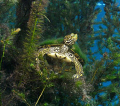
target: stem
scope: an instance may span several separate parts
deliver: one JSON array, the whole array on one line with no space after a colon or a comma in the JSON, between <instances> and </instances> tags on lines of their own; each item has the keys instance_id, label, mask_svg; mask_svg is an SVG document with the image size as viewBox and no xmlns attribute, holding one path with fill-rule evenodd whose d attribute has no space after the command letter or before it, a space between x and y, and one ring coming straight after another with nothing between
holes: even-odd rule
<instances>
[{"instance_id":1,"label":"stem","mask_svg":"<svg viewBox=\"0 0 120 106\"><path fill-rule=\"evenodd\" d=\"M38 98L36 104L35 102L35 106L39 103L38 102L40 99L46 87L46 84Z\"/></svg>"},{"instance_id":2,"label":"stem","mask_svg":"<svg viewBox=\"0 0 120 106\"><path fill-rule=\"evenodd\" d=\"M5 51L5 45L7 44L4 44L3 47L3 52L0 62L0 71L2 67L2 63Z\"/></svg>"},{"instance_id":3,"label":"stem","mask_svg":"<svg viewBox=\"0 0 120 106\"><path fill-rule=\"evenodd\" d=\"M98 69L99 68L97 68L94 73L93 77L92 77L91 82L91 84L95 76Z\"/></svg>"}]
</instances>

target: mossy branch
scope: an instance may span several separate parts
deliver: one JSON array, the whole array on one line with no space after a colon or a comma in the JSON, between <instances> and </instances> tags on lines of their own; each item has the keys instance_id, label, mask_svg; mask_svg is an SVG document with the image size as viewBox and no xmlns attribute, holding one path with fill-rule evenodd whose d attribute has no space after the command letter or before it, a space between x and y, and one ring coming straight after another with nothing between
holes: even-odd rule
<instances>
[{"instance_id":1,"label":"mossy branch","mask_svg":"<svg viewBox=\"0 0 120 106\"><path fill-rule=\"evenodd\" d=\"M17 92L18 91L12 90L12 92L13 92L17 95L29 106L32 106L26 101L25 97L25 94Z\"/></svg>"}]
</instances>

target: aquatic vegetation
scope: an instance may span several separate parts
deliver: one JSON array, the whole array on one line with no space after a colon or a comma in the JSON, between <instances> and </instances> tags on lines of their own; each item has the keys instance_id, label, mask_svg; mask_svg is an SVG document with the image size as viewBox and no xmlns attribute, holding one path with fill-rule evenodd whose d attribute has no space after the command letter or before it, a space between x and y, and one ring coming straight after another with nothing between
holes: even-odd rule
<instances>
[{"instance_id":1,"label":"aquatic vegetation","mask_svg":"<svg viewBox=\"0 0 120 106\"><path fill-rule=\"evenodd\" d=\"M4 57L6 46L12 46L12 48L14 48L13 43L13 39L16 33L17 34L20 30L20 28L15 29L17 30L13 29L12 28L11 34L8 36L4 36L1 40L2 46L3 44L2 56L0 62L0 71L2 67L2 62Z\"/></svg>"},{"instance_id":2,"label":"aquatic vegetation","mask_svg":"<svg viewBox=\"0 0 120 106\"><path fill-rule=\"evenodd\" d=\"M32 77L30 80L29 77L33 74L28 72L35 70L34 66L35 64L35 57L33 55L35 52L37 48L35 43L37 43L37 39L38 39L37 35L40 35L42 30L41 28L42 24L44 8L44 6L45 5L41 4L41 0L40 2L33 2L31 13L28 23L28 28L25 39L23 41L19 41L24 44L22 44L21 48L18 48L18 46L15 42L19 39L16 38L27 29L22 30L24 29L21 26L21 31L18 35L14 37L13 35L17 33L20 29L18 29L14 31L11 32L11 36L7 37L5 40L5 41L9 41L9 45L8 49L9 53L5 53L8 54L10 54L11 53L10 51L13 50L11 55L13 58L13 55L16 59L14 60L18 59L14 65L16 64L17 66L18 67L14 66L14 69L10 69L10 72L12 77L8 77L6 76L6 80L2 80L3 87L1 88L6 90L4 91L7 92L6 88L8 88L12 91L12 89L18 90L18 94L19 94L19 90L24 88L24 84L28 85L28 81L32 80ZM12 92L10 92L8 95L12 98L11 99L9 103L12 105L11 102L14 101L15 98L17 98L17 96L13 95ZM8 59L7 56L8 55L5 55L4 61L5 61L3 65L9 63L9 62L5 60ZM9 85L8 86L4 83L7 81L8 78L12 83ZM7 104L5 102L6 96L3 96L2 99L3 104ZM4 55L5 46L7 45L5 45L2 52L3 52L2 59ZM25 95L24 91L22 92L20 93ZM14 47L13 49L11 48L13 45L14 43ZM14 41L10 42L12 37L13 37L12 40ZM2 70L3 76L5 72L3 71ZM36 33L36 29L38 32L40 33ZM7 68L4 67L3 69L5 68L7 71ZM13 102L13 104L18 102L16 101L17 102ZM14 54L14 50L16 54L15 55ZM6 71L6 74L8 74L8 72ZM1 94L4 95L4 92ZM38 24L41 25L39 27ZM2 60L1 58L1 62L2 64ZM39 12L42 11L43 11L43 12ZM6 32L5 35L6 37ZM17 53L17 57L16 55ZM8 68L10 68L9 66ZM7 83L9 84L9 82ZM33 10L34 9L36 10ZM39 13L41 14L38 14ZM24 34L25 36L25 33ZM10 49L12 50L9 50ZM10 60L10 57L9 58Z\"/></svg>"},{"instance_id":3,"label":"aquatic vegetation","mask_svg":"<svg viewBox=\"0 0 120 106\"><path fill-rule=\"evenodd\" d=\"M2 23L0 20L0 47L3 49L0 49L0 68L1 84L0 95L2 96L1 101L3 105L16 106L14 105L24 106L28 105L29 106L55 106L71 106L69 105L78 106L96 106L100 104L104 105L108 104L111 105L113 101L115 104L120 98L119 94L120 94L119 86L120 75L119 68L120 70L119 39L119 33L120 35L119 26L119 9L113 1L109 0L103 0L105 7L104 9L106 13L105 16L102 20L102 22L93 22L100 10L101 9L95 7L100 0L94 0L90 1L86 0L49 0L49 2L46 0L31 0L27 1L21 0L10 0L14 2L3 2L2 6L7 4L7 7L0 12L0 17L3 21ZM47 48L58 47L65 44L63 43L65 35L75 33L78 35L78 39L76 43L70 47L66 46L68 50L62 51L72 53L76 61L68 63L57 58L51 58L50 56L39 54ZM98 40L98 51L92 52L91 48L93 45L95 40ZM105 28L99 26L99 31L93 31L93 25L100 23L107 27ZM71 58L59 53L57 53L57 57L61 58L63 56L64 60L66 59L71 60ZM99 53L103 56L99 59L101 60L96 60L94 54ZM80 77L74 78L72 77L76 72L75 67ZM111 81L110 85L104 87L104 83L107 81ZM12 9L14 3L15 5L13 13L8 9ZM84 71L84 75L79 74L79 67L82 72ZM79 64L81 67L74 66L74 63ZM8 12L10 14L8 18L7 16ZM13 25L8 23L12 22L14 23ZM55 57L55 52L53 55L49 54ZM15 17L12 17L14 13Z\"/></svg>"},{"instance_id":4,"label":"aquatic vegetation","mask_svg":"<svg viewBox=\"0 0 120 106\"><path fill-rule=\"evenodd\" d=\"M105 5L104 9L105 13L105 18L102 19L102 21L103 25L107 28L103 28L100 24L100 27L99 34L93 38L97 40L98 40L98 51L102 56L102 57L99 61L95 61L97 60L91 58L91 59L96 62L93 63L96 65L92 65L94 69L93 73L93 77L91 78L91 82L93 83L95 88L94 93L95 96L98 93L103 92L106 94L101 97L98 96L98 104L105 105L111 105L115 103L114 100L114 99L117 95L118 97L118 98L115 99L119 101L119 96L118 96L119 94L117 89L120 89L119 83L120 79L119 74L120 69L119 52L120 52L119 45L119 36L120 32L118 28L120 26L119 21L119 9L115 3L115 2L106 1L106 0L104 1ZM102 84L107 81L111 81L111 84L108 86L104 87ZM107 104L104 103L106 102ZM119 105L118 103L117 105Z\"/></svg>"},{"instance_id":5,"label":"aquatic vegetation","mask_svg":"<svg viewBox=\"0 0 120 106\"><path fill-rule=\"evenodd\" d=\"M6 1L8 0L2 0L2 2L0 2L1 11L0 12L0 25L4 24L4 27L6 25L7 26L11 29L15 28L14 27L15 19L15 13L14 15L15 11L15 7L16 7L15 3L11 1L11 2ZM8 16L8 14L9 14L9 15Z\"/></svg>"}]
</instances>

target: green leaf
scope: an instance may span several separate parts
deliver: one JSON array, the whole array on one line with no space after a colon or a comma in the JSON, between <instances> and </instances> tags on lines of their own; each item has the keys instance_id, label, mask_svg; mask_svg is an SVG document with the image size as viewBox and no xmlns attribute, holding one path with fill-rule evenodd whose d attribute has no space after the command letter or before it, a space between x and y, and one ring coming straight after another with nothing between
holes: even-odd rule
<instances>
[{"instance_id":1,"label":"green leaf","mask_svg":"<svg viewBox=\"0 0 120 106\"><path fill-rule=\"evenodd\" d=\"M49 104L48 103L44 103L44 106L48 106Z\"/></svg>"},{"instance_id":2,"label":"green leaf","mask_svg":"<svg viewBox=\"0 0 120 106\"><path fill-rule=\"evenodd\" d=\"M106 79L110 79L111 80L116 78L116 76L114 75L108 75L107 74Z\"/></svg>"},{"instance_id":3,"label":"green leaf","mask_svg":"<svg viewBox=\"0 0 120 106\"><path fill-rule=\"evenodd\" d=\"M18 93L18 94L21 98L25 98L25 94L23 93Z\"/></svg>"}]
</instances>

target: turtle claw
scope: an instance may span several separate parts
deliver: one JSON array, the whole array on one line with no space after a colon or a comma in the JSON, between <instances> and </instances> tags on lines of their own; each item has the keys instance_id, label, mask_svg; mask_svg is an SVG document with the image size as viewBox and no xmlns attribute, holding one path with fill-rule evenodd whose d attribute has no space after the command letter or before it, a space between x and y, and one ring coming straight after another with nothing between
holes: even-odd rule
<instances>
[{"instance_id":1,"label":"turtle claw","mask_svg":"<svg viewBox=\"0 0 120 106\"><path fill-rule=\"evenodd\" d=\"M81 76L79 74L75 74L71 77L74 79L77 79Z\"/></svg>"}]
</instances>

